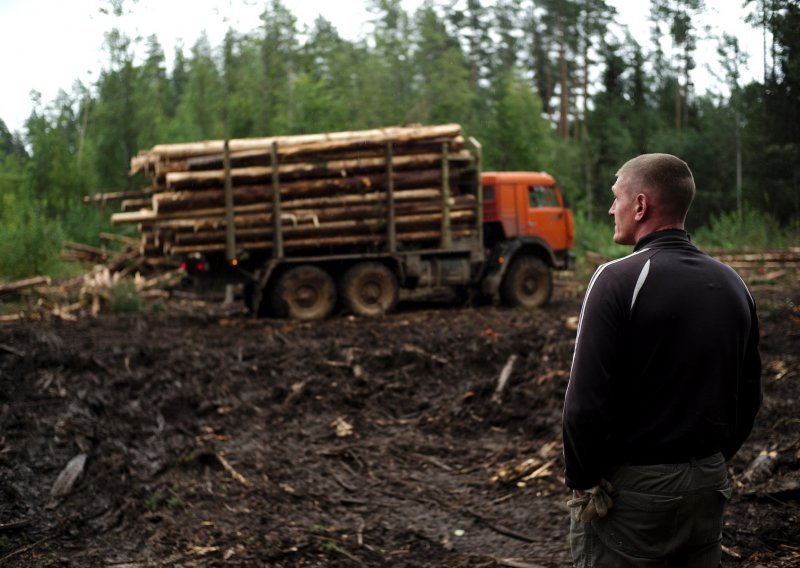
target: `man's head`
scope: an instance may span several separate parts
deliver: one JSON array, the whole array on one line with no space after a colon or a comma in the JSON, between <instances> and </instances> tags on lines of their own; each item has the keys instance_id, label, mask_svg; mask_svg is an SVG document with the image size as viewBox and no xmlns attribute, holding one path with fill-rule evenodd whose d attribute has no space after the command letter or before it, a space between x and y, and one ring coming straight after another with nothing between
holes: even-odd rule
<instances>
[{"instance_id":1,"label":"man's head","mask_svg":"<svg viewBox=\"0 0 800 568\"><path fill-rule=\"evenodd\" d=\"M695 195L695 186L692 174L687 164L675 156L667 154L644 154L630 160L623 165L617 173L617 180L612 189L614 200L608 214L615 218L614 241L620 244L635 244L640 238L655 231L673 228L683 229L687 212Z\"/></svg>"}]
</instances>

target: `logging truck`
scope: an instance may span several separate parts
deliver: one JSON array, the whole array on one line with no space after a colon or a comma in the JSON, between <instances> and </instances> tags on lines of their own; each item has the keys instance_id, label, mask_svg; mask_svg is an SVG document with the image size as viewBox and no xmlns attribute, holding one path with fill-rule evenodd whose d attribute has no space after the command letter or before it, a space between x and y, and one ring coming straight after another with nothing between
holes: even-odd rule
<instances>
[{"instance_id":1,"label":"logging truck","mask_svg":"<svg viewBox=\"0 0 800 568\"><path fill-rule=\"evenodd\" d=\"M188 278L242 283L243 298L250 309L261 315L309 320L326 318L339 307L358 316L376 316L393 310L401 291L443 286L485 298L496 298L509 305L531 308L547 304L553 291L553 270L572 268L573 217L553 177L543 172L481 172L481 146L473 139L464 139L458 124L432 126L412 126L308 135L164 145L139 153L131 162L131 174L143 173L153 181L143 197L123 202L123 211L112 216L113 223L136 223L141 231L141 251L143 255L180 257Z\"/></svg>"}]
</instances>

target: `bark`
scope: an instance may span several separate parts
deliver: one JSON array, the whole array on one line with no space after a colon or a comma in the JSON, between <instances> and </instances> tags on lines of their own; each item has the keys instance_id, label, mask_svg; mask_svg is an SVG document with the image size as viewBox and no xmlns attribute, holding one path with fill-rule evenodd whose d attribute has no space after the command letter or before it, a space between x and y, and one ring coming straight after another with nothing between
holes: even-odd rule
<instances>
[{"instance_id":1,"label":"bark","mask_svg":"<svg viewBox=\"0 0 800 568\"><path fill-rule=\"evenodd\" d=\"M316 249L314 254L323 254L332 247L371 245L385 246L389 238L387 224L391 206L397 242L436 247L459 235L477 235L476 221L478 214L475 196L460 194L464 168L474 157L465 147L457 124L428 127L401 127L368 131L209 142L159 146L132 159L132 170L144 171L153 179L152 196L147 200L128 200L123 206L140 210L113 214L113 224L138 224L142 237L140 249L147 257L192 252L231 252L230 237L235 236L235 248L282 249L282 240L288 250ZM222 187L227 177L232 182L228 194Z\"/></svg>"},{"instance_id":2,"label":"bark","mask_svg":"<svg viewBox=\"0 0 800 568\"><path fill-rule=\"evenodd\" d=\"M331 193L335 199L343 193L364 191L372 188L385 187L387 183L387 175L382 173L358 176L325 178L314 180L302 180L281 184L281 198L290 200L302 196L324 196ZM206 208L224 205L224 190L218 187L213 188L199 189L187 188L181 191L165 192L154 195L152 199L152 209L159 214L178 210ZM395 189L421 188L439 183L441 179L441 171L436 169L398 172L394 175ZM256 185L241 185L234 188L234 202L239 205L271 200L272 188L270 183Z\"/></svg>"},{"instance_id":3,"label":"bark","mask_svg":"<svg viewBox=\"0 0 800 568\"><path fill-rule=\"evenodd\" d=\"M124 235L120 235L115 233L101 232L99 236L103 240L117 242L121 243L127 246L138 246L140 239Z\"/></svg>"},{"instance_id":4,"label":"bark","mask_svg":"<svg viewBox=\"0 0 800 568\"><path fill-rule=\"evenodd\" d=\"M282 210L287 223L296 223L302 220L307 221L333 220L358 216L382 217L389 214L385 202L377 202L373 205L347 204L338 207L322 205L314 209L308 209L309 204L297 202L298 207L283 208ZM216 210L216 215L203 217L160 219L150 223L152 230L198 231L227 226L223 210ZM256 211L242 211L234 217L235 227L249 227L272 222L271 207L265 206ZM403 213L441 211L441 200L401 201L395 206L395 211ZM458 196L449 200L451 210L462 210L475 209L474 196Z\"/></svg>"},{"instance_id":5,"label":"bark","mask_svg":"<svg viewBox=\"0 0 800 568\"><path fill-rule=\"evenodd\" d=\"M367 219L349 218L341 220L320 223L318 226L307 222L303 224L294 226L290 224L282 228L282 232L287 239L301 235L309 237L324 236L350 236L365 232L371 232L382 231L386 225L385 221L381 219ZM401 230L438 227L442 217L440 213L400 215L396 218L396 227ZM226 231L202 231L200 232L180 233L173 235L173 241L178 244L224 242ZM271 225L265 224L260 226L237 229L236 234L237 239L258 237L263 239L270 237L273 233ZM461 221L474 218L474 211L459 211L452 214L451 219Z\"/></svg>"},{"instance_id":6,"label":"bark","mask_svg":"<svg viewBox=\"0 0 800 568\"><path fill-rule=\"evenodd\" d=\"M138 198L136 199L127 199L122 201L120 207L124 211L135 211L148 208L152 203L152 198Z\"/></svg>"},{"instance_id":7,"label":"bark","mask_svg":"<svg viewBox=\"0 0 800 568\"><path fill-rule=\"evenodd\" d=\"M328 133L241 139L230 140L230 152L238 152L256 150L269 150L273 143L277 141L280 157L289 153L318 152L327 144L332 148L352 147L362 144L404 143L419 140L458 136L462 133L459 124L447 124L434 126L397 127L360 131L351 131ZM131 174L152 171L158 161L166 159L176 159L223 153L224 140L213 140L193 143L156 145L149 151L141 152L131 160Z\"/></svg>"},{"instance_id":8,"label":"bark","mask_svg":"<svg viewBox=\"0 0 800 568\"><path fill-rule=\"evenodd\" d=\"M292 250L354 245L375 245L386 241L385 235L357 235L342 237L330 237L314 239L293 239L284 241L284 248ZM223 252L225 248L225 243L212 243L201 245L173 246L169 248L169 254L187 254L195 252L204 253ZM440 231L423 231L410 233L398 234L398 242L417 243L426 241L435 242L440 238ZM273 245L270 241L241 242L241 248L245 250L270 250ZM458 229L453 231L453 238L462 238L475 235L476 231L469 229Z\"/></svg>"},{"instance_id":9,"label":"bark","mask_svg":"<svg viewBox=\"0 0 800 568\"><path fill-rule=\"evenodd\" d=\"M386 163L385 157L346 160L335 160L320 163L308 162L278 165L279 176L294 179L306 177L331 177L338 174L343 176L350 172L366 172L385 169ZM166 188L173 190L188 187L205 187L224 183L225 170L211 170L196 172L174 172L166 175ZM262 182L267 184L272 178L272 166L255 166L244 168L231 168L231 176L234 184ZM393 162L394 167L407 169L433 166L440 162L443 156L439 153L399 156ZM449 156L453 160L471 160L471 155L466 150Z\"/></svg>"},{"instance_id":10,"label":"bark","mask_svg":"<svg viewBox=\"0 0 800 568\"><path fill-rule=\"evenodd\" d=\"M17 292L24 289L40 285L46 285L50 284L50 278L43 276L37 276L4 284L0 284L0 295L7 293Z\"/></svg>"},{"instance_id":11,"label":"bark","mask_svg":"<svg viewBox=\"0 0 800 568\"><path fill-rule=\"evenodd\" d=\"M316 147L302 148L298 150L291 148L279 153L279 162L284 163L292 163L300 161L333 160L355 159L359 158L380 157L385 154L385 144L374 144L359 142L348 142L346 147L336 148ZM401 155L427 153L433 153L441 150L442 143L448 142L450 152L460 152L464 147L464 138L459 136L455 138L442 138L413 143L407 143L394 146L394 155ZM271 149L259 149L231 153L231 163L233 167L244 167L271 164ZM188 158L184 162L186 171L199 171L222 168L223 156L216 154Z\"/></svg>"},{"instance_id":12,"label":"bark","mask_svg":"<svg viewBox=\"0 0 800 568\"><path fill-rule=\"evenodd\" d=\"M94 203L105 203L109 201L118 201L124 199L140 198L153 194L152 188L148 188L140 191L123 191L99 193L83 196L83 203L87 204Z\"/></svg>"}]
</instances>

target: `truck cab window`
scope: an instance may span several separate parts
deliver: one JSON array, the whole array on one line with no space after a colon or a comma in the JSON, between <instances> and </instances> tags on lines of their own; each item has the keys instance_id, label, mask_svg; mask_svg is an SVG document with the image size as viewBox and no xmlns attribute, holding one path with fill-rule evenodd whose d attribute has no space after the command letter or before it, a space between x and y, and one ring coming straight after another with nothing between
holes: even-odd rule
<instances>
[{"instance_id":1,"label":"truck cab window","mask_svg":"<svg viewBox=\"0 0 800 568\"><path fill-rule=\"evenodd\" d=\"M553 187L539 186L529 186L529 206L533 208L538 207L560 207Z\"/></svg>"}]
</instances>

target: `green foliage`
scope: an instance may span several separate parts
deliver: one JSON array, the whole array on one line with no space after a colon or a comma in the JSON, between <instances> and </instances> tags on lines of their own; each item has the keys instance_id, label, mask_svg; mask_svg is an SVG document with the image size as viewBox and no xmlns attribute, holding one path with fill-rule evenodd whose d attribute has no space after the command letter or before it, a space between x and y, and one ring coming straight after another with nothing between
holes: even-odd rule
<instances>
[{"instance_id":1,"label":"green foliage","mask_svg":"<svg viewBox=\"0 0 800 568\"><path fill-rule=\"evenodd\" d=\"M33 275L52 273L56 268L57 263L56 259L63 239L63 229L59 221L47 217L43 212L43 208L30 199L20 195L6 194L2 196L3 204L0 219L0 279L11 280L19 279Z\"/></svg>"},{"instance_id":2,"label":"green foliage","mask_svg":"<svg viewBox=\"0 0 800 568\"><path fill-rule=\"evenodd\" d=\"M134 283L130 281L122 281L111 285L109 307L112 312L136 312L141 311L143 303L140 295Z\"/></svg>"},{"instance_id":3,"label":"green foliage","mask_svg":"<svg viewBox=\"0 0 800 568\"><path fill-rule=\"evenodd\" d=\"M659 0L651 3L654 37L672 37L667 44L638 45L631 37L613 40L614 10L605 0L538 0L531 6L516 0L498 2L426 0L413 16L406 13L400 0L370 0L365 36L353 41L342 38L323 17L302 32L283 0L267 0L257 29L247 33L230 32L219 47L202 35L188 51L178 47L170 70L157 37L129 38L117 28L106 33L107 60L93 85L79 84L45 104L37 94L24 133L11 133L0 119L0 279L63 270L57 258L62 238L96 245L100 231L109 230L110 210L83 206L80 198L87 193L142 187L146 180L127 176L132 155L155 144L221 138L226 130L230 137L350 130L413 122L433 123L458 122L483 145L485 170L535 169L553 172L579 212L576 222L579 248L613 258L628 250L613 245L606 213L615 173L626 160L645 152L671 152L685 159L693 170L699 191L687 224L714 246L772 246L793 241L780 235L800 231L800 128L799 7L796 0L780 0L758 4L753 23L775 38L765 82L740 85L740 70L746 63L733 39L723 35L720 50L726 92L696 96L687 80L695 51L709 47L695 19L703 6L698 0ZM109 2L109 12L123 18L122 1ZM733 214L740 202L746 205L741 220ZM735 168L741 155L741 185Z\"/></svg>"},{"instance_id":4,"label":"green foliage","mask_svg":"<svg viewBox=\"0 0 800 568\"><path fill-rule=\"evenodd\" d=\"M530 86L525 84L514 72L499 78L494 86L491 112L483 128L478 131L483 145L488 168L499 170L541 170L549 168L552 163L552 139L550 126L542 116L541 103Z\"/></svg>"},{"instance_id":5,"label":"green foliage","mask_svg":"<svg viewBox=\"0 0 800 568\"><path fill-rule=\"evenodd\" d=\"M790 246L798 246L798 234L788 234L773 217L763 212L749 208L744 210L741 218L734 212L725 213L713 216L709 224L698 229L693 236L694 240L703 248L725 249L732 250L763 249L781 249Z\"/></svg>"},{"instance_id":6,"label":"green foliage","mask_svg":"<svg viewBox=\"0 0 800 568\"><path fill-rule=\"evenodd\" d=\"M614 243L613 239L614 227L612 218L607 216L605 218L589 220L582 211L575 211L575 253L580 259L589 251L600 255L606 259L614 259L622 257L633 251L631 247Z\"/></svg>"}]
</instances>

